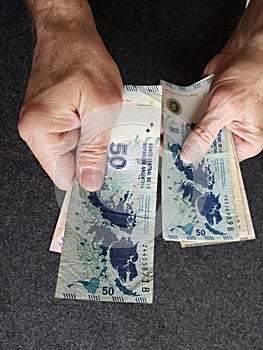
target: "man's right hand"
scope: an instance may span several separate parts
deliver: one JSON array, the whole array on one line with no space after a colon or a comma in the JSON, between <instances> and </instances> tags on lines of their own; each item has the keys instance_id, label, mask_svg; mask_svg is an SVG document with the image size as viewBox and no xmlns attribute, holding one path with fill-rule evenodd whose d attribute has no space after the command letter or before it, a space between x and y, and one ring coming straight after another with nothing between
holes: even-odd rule
<instances>
[{"instance_id":1,"label":"man's right hand","mask_svg":"<svg viewBox=\"0 0 263 350\"><path fill-rule=\"evenodd\" d=\"M58 187L66 191L71 185L75 172L80 183L86 190L93 191L99 189L103 180L108 144L110 136L110 128L117 116L122 97L122 81L118 68L105 47L96 29L90 9L86 1L75 0L70 2L57 0L51 2L39 0L29 2L36 29L36 44L34 52L31 74L29 80L24 103L22 107L18 128L21 136L26 142L44 169ZM71 151L76 148L76 157Z\"/></svg>"}]
</instances>

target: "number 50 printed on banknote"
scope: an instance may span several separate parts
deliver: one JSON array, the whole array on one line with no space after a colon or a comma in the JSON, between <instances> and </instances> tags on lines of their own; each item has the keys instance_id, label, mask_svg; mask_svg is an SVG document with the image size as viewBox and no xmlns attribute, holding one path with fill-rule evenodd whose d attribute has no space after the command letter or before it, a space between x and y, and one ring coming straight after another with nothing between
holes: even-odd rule
<instances>
[{"instance_id":1,"label":"number 50 printed on banknote","mask_svg":"<svg viewBox=\"0 0 263 350\"><path fill-rule=\"evenodd\" d=\"M151 303L153 299L153 261L156 199L158 168L161 115L161 86L146 86L142 87L126 86L124 90L124 101L116 123L112 131L108 152L106 172L102 188L98 191L90 193L81 188L77 181L74 184L71 195L56 290L55 297L101 301Z\"/></svg>"}]
</instances>

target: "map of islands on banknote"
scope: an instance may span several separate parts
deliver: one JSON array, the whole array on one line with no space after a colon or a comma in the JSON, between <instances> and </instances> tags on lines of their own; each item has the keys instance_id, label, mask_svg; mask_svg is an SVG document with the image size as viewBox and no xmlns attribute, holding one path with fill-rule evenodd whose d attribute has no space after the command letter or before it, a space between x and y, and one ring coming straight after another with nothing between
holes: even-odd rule
<instances>
[{"instance_id":1,"label":"map of islands on banknote","mask_svg":"<svg viewBox=\"0 0 263 350\"><path fill-rule=\"evenodd\" d=\"M234 158L234 150L230 132L225 128L220 131L216 139L205 156L196 164L185 164L180 157L181 147L187 136L205 113L207 106L209 89L214 76L210 76L188 87L179 86L163 81L162 82L163 89L164 147L162 169L162 210L163 236L165 240L180 241L183 246L220 243L255 238L247 203L242 180L238 163Z\"/></svg>"},{"instance_id":2,"label":"map of islands on banknote","mask_svg":"<svg viewBox=\"0 0 263 350\"><path fill-rule=\"evenodd\" d=\"M153 261L157 182L161 115L161 86L126 86L124 90L123 105L116 123L112 131L108 152L108 157L104 182L101 189L95 192L86 192L76 180L72 189L69 203L65 233L60 263L55 297L59 298L82 299L96 301L131 302L136 303L152 303L153 297Z\"/></svg>"}]
</instances>

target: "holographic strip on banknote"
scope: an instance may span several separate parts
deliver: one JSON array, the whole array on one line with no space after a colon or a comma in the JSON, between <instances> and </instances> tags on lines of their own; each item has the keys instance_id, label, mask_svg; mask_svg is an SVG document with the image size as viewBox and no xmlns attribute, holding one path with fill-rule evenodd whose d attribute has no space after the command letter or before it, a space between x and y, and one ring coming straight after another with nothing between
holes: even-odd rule
<instances>
[{"instance_id":1,"label":"holographic strip on banknote","mask_svg":"<svg viewBox=\"0 0 263 350\"><path fill-rule=\"evenodd\" d=\"M210 76L188 87L182 87L162 81L163 89L164 146L162 169L162 210L163 236L165 240L181 241L193 244L199 243L235 241L239 238L233 191L229 154L232 150L229 143L226 130L222 129L210 149L198 164L185 164L180 158L180 150L183 143L188 134L204 114L207 107L208 93L213 77Z\"/></svg>"},{"instance_id":2,"label":"holographic strip on banknote","mask_svg":"<svg viewBox=\"0 0 263 350\"><path fill-rule=\"evenodd\" d=\"M144 303L152 303L153 297L153 266L155 218L159 149L161 113L161 86L126 86L124 92L123 106L112 132L108 152L108 158L104 182L102 187L99 191L90 193L82 189L79 184L75 181L72 191L70 200L55 297L101 301Z\"/></svg>"}]
</instances>

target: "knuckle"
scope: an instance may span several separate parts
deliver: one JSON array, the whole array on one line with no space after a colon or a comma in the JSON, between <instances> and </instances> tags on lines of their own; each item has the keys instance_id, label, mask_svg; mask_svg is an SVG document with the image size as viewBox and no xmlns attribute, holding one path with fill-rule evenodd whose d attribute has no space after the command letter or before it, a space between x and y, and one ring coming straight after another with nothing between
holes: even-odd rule
<instances>
[{"instance_id":1,"label":"knuckle","mask_svg":"<svg viewBox=\"0 0 263 350\"><path fill-rule=\"evenodd\" d=\"M243 144L244 143L238 145L236 149L237 154L239 161L242 161L249 158L253 157L257 155L262 151L263 147L263 145L259 143L261 142L255 143L256 142L250 143L251 142Z\"/></svg>"},{"instance_id":2,"label":"knuckle","mask_svg":"<svg viewBox=\"0 0 263 350\"><path fill-rule=\"evenodd\" d=\"M108 147L105 145L90 145L81 151L81 157L92 158L100 158L101 156L105 156L107 153Z\"/></svg>"},{"instance_id":3,"label":"knuckle","mask_svg":"<svg viewBox=\"0 0 263 350\"><path fill-rule=\"evenodd\" d=\"M199 141L203 144L212 143L214 140L216 136L214 132L212 130L210 126L206 126L200 125L201 126L196 126L192 131L194 135L196 135L199 139Z\"/></svg>"},{"instance_id":4,"label":"knuckle","mask_svg":"<svg viewBox=\"0 0 263 350\"><path fill-rule=\"evenodd\" d=\"M79 152L79 158L78 162L80 166L87 165L87 163L95 165L97 162L101 163L106 161L108 148L107 145L97 145L91 144L93 145L88 145L83 149Z\"/></svg>"},{"instance_id":5,"label":"knuckle","mask_svg":"<svg viewBox=\"0 0 263 350\"><path fill-rule=\"evenodd\" d=\"M45 110L39 105L35 105L31 103L29 104L24 104L24 105L21 110L19 119L18 124L18 131L21 138L30 146L35 139L39 138L39 136L44 133L43 132L42 128L43 124L42 120L44 119L43 117L45 114Z\"/></svg>"},{"instance_id":6,"label":"knuckle","mask_svg":"<svg viewBox=\"0 0 263 350\"><path fill-rule=\"evenodd\" d=\"M254 144L253 151L254 154L252 155L257 155L258 154L262 151L263 147L262 143L260 146L260 144L256 144L255 146Z\"/></svg>"},{"instance_id":7,"label":"knuckle","mask_svg":"<svg viewBox=\"0 0 263 350\"><path fill-rule=\"evenodd\" d=\"M32 127L33 117L33 113L32 112L25 109L22 109L20 115L20 117L18 123L18 130L19 134L23 140L27 141L32 133L32 129L35 129L33 128Z\"/></svg>"}]
</instances>

